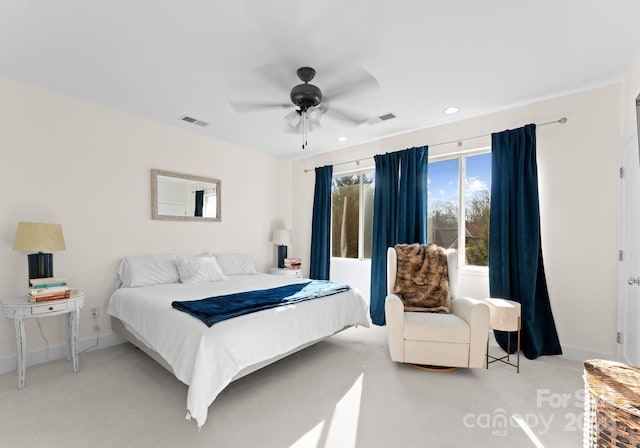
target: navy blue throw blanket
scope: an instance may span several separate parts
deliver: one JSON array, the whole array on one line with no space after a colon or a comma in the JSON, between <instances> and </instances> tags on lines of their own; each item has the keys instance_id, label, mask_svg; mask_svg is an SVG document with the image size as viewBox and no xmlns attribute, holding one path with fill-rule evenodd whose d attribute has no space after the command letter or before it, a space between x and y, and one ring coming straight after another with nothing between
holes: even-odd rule
<instances>
[{"instance_id":1,"label":"navy blue throw blanket","mask_svg":"<svg viewBox=\"0 0 640 448\"><path fill-rule=\"evenodd\" d=\"M176 309L187 313L199 319L209 327L218 322L238 316L284 305L292 304L312 299L336 294L350 289L349 285L323 280L313 280L309 282L287 285L268 289L249 291L212 297L190 301L172 301L172 307Z\"/></svg>"}]
</instances>

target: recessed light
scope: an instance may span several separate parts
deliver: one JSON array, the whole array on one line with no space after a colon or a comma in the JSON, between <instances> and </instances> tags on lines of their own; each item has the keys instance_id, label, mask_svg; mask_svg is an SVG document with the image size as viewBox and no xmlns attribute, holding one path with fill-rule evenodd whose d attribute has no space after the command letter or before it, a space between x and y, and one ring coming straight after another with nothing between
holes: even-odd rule
<instances>
[{"instance_id":1,"label":"recessed light","mask_svg":"<svg viewBox=\"0 0 640 448\"><path fill-rule=\"evenodd\" d=\"M338 137L337 140L340 142L344 142L348 141L348 137L344 136L340 136L342 137Z\"/></svg>"},{"instance_id":2,"label":"recessed light","mask_svg":"<svg viewBox=\"0 0 640 448\"><path fill-rule=\"evenodd\" d=\"M460 111L460 108L456 106L451 106L453 107L449 107L444 110L443 113L448 115L453 114L454 114Z\"/></svg>"}]
</instances>

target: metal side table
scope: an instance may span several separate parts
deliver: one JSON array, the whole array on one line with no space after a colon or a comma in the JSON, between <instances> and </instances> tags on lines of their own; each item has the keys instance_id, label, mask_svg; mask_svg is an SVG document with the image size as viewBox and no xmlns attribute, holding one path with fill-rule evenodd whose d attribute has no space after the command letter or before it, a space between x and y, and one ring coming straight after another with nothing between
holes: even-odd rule
<instances>
[{"instance_id":1,"label":"metal side table","mask_svg":"<svg viewBox=\"0 0 640 448\"><path fill-rule=\"evenodd\" d=\"M516 364L512 363L508 351L506 355L499 357L494 357L489 354L489 342L487 341L486 369L488 369L490 363L499 361L517 368L516 369L519 374L520 362L520 342L521 320L521 304L511 300L499 298L489 298L484 300L490 308L490 329L495 330L504 331L508 332L508 338L507 347L510 347L511 332L517 332Z\"/></svg>"}]
</instances>

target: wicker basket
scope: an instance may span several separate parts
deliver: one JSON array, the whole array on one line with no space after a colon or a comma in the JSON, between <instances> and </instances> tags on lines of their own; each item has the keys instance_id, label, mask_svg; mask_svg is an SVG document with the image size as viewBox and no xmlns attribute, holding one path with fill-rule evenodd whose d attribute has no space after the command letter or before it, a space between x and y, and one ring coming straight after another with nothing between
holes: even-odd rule
<instances>
[{"instance_id":1,"label":"wicker basket","mask_svg":"<svg viewBox=\"0 0 640 448\"><path fill-rule=\"evenodd\" d=\"M640 447L640 368L630 366L617 362L602 360L589 360L584 362L585 405L584 422L584 447Z\"/></svg>"}]
</instances>

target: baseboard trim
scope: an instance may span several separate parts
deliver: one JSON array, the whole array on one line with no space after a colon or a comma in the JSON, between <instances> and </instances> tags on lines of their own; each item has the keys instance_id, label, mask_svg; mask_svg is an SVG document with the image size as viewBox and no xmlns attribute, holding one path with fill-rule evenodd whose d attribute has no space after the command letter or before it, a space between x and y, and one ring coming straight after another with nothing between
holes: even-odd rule
<instances>
[{"instance_id":1,"label":"baseboard trim","mask_svg":"<svg viewBox=\"0 0 640 448\"><path fill-rule=\"evenodd\" d=\"M563 354L558 356L575 361L585 361L591 359L596 359L617 360L617 356L616 353L611 353L563 344L562 347ZM489 339L490 351L493 350L500 349L492 334Z\"/></svg>"},{"instance_id":2,"label":"baseboard trim","mask_svg":"<svg viewBox=\"0 0 640 448\"><path fill-rule=\"evenodd\" d=\"M67 354L67 348L65 343L50 346L48 351L46 347L27 353L27 367L47 362L66 358ZM568 345L563 345L563 357L576 361L583 361L591 359L598 359L617 360L617 355L614 353L610 353ZM79 341L79 353L110 347L126 342L122 337L112 332L102 336L101 335L97 344L95 336L83 339ZM15 355L5 356L0 358L0 374L15 371L17 364ZM490 339L490 346L497 347L495 340L492 336Z\"/></svg>"},{"instance_id":3,"label":"baseboard trim","mask_svg":"<svg viewBox=\"0 0 640 448\"><path fill-rule=\"evenodd\" d=\"M60 344L53 345L48 348L41 348L26 354L26 363L27 367L60 359L65 359L67 356L67 347L65 342ZM114 332L105 335L101 335L98 340L95 336L79 340L78 350L81 356L82 353L99 349L105 348L127 342ZM0 358L0 374L15 371L17 367L16 355L5 356Z\"/></svg>"},{"instance_id":4,"label":"baseboard trim","mask_svg":"<svg viewBox=\"0 0 640 448\"><path fill-rule=\"evenodd\" d=\"M578 361L585 361L591 359L596 359L617 360L617 356L615 352L606 352L563 344L562 346L563 352L562 356L568 359Z\"/></svg>"}]
</instances>

